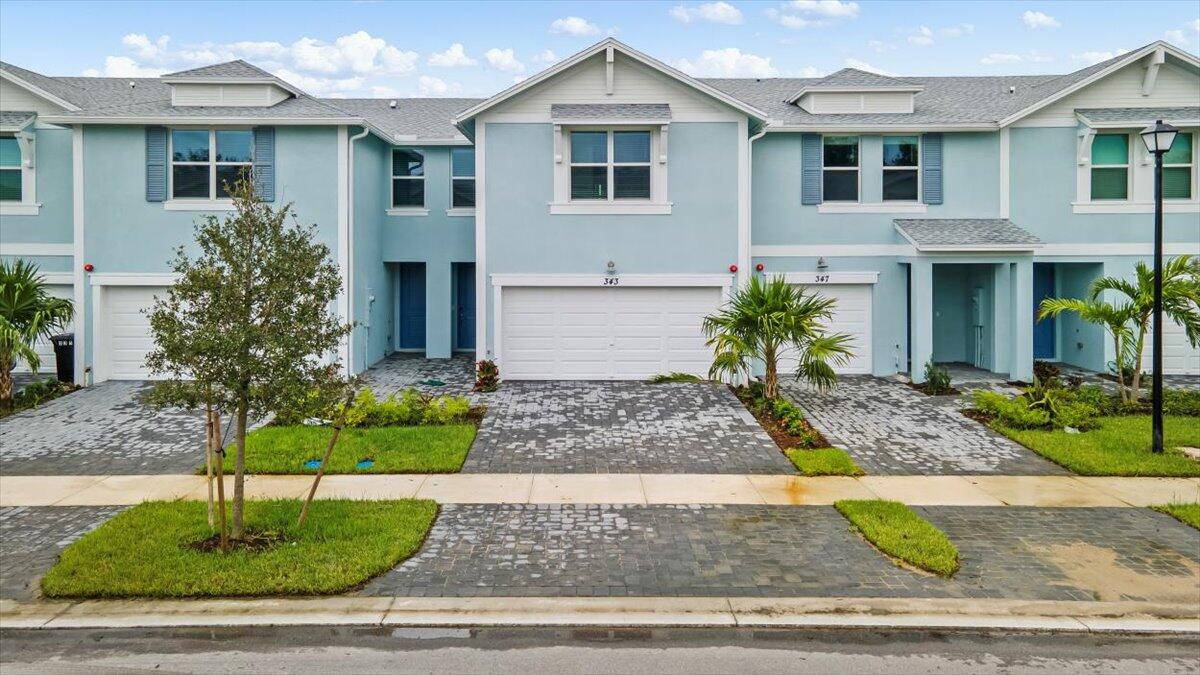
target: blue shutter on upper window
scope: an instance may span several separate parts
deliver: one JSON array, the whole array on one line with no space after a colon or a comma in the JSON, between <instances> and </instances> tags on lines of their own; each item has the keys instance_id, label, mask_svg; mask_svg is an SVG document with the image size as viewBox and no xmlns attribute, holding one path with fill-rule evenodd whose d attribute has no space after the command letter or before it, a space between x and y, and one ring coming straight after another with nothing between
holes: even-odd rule
<instances>
[{"instance_id":1,"label":"blue shutter on upper window","mask_svg":"<svg viewBox=\"0 0 1200 675\"><path fill-rule=\"evenodd\" d=\"M922 136L922 151L920 159L922 165L923 195L922 201L926 204L938 205L943 203L943 133L929 133Z\"/></svg>"},{"instance_id":2,"label":"blue shutter on upper window","mask_svg":"<svg viewBox=\"0 0 1200 675\"><path fill-rule=\"evenodd\" d=\"M801 205L819 205L822 200L822 156L822 142L820 134L806 133L801 135Z\"/></svg>"},{"instance_id":3,"label":"blue shutter on upper window","mask_svg":"<svg viewBox=\"0 0 1200 675\"><path fill-rule=\"evenodd\" d=\"M160 126L149 126L145 128L146 143L145 147L146 155L146 202L164 202L167 197L167 128Z\"/></svg>"},{"instance_id":4,"label":"blue shutter on upper window","mask_svg":"<svg viewBox=\"0 0 1200 675\"><path fill-rule=\"evenodd\" d=\"M254 138L253 173L256 195L263 201L272 203L275 199L275 127L261 126L253 128Z\"/></svg>"}]
</instances>

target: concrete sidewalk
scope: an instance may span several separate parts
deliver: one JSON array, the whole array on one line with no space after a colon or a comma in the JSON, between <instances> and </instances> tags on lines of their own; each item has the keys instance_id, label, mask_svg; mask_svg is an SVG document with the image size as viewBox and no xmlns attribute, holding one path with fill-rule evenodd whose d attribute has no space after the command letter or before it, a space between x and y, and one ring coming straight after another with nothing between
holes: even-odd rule
<instances>
[{"instance_id":1,"label":"concrete sidewalk","mask_svg":"<svg viewBox=\"0 0 1200 675\"><path fill-rule=\"evenodd\" d=\"M1175 633L1200 634L1200 617L1194 605L1135 602L1087 602L950 599L819 598L748 598L730 597L549 598L527 597L454 598L380 597L332 597L324 598L176 600L115 600L68 602L28 602L0 601L0 629L27 629L324 625L351 626L633 626L854 628L858 627L1118 633Z\"/></svg>"},{"instance_id":2,"label":"concrete sidewalk","mask_svg":"<svg viewBox=\"0 0 1200 675\"><path fill-rule=\"evenodd\" d=\"M377 499L426 498L447 504L721 504L828 505L842 499L887 499L918 506L1139 507L1157 504L1200 501L1200 478L1138 478L1063 476L927 476L802 477L778 475L668 474L480 474L398 475L336 475L323 477L318 494L320 498ZM128 505L150 500L205 499L205 477L192 475L121 475L117 476L0 476L0 506L85 506ZM251 498L298 498L308 493L312 476L248 476L245 494Z\"/></svg>"}]
</instances>

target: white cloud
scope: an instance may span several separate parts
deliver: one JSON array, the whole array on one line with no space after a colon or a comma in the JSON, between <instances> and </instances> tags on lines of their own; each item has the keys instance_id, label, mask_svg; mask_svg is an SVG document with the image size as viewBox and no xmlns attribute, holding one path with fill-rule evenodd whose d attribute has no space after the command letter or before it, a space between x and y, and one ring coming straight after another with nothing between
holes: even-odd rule
<instances>
[{"instance_id":1,"label":"white cloud","mask_svg":"<svg viewBox=\"0 0 1200 675\"><path fill-rule=\"evenodd\" d=\"M830 18L845 19L857 18L859 10L858 2L842 2L838 0L793 0L788 3L788 8L798 12Z\"/></svg>"},{"instance_id":2,"label":"white cloud","mask_svg":"<svg viewBox=\"0 0 1200 675\"><path fill-rule=\"evenodd\" d=\"M679 69L691 75L701 77L773 77L778 75L778 71L771 63L771 59L748 53L743 53L740 49L732 47L718 50L704 50L696 61L681 59L676 64Z\"/></svg>"},{"instance_id":3,"label":"white cloud","mask_svg":"<svg viewBox=\"0 0 1200 675\"><path fill-rule=\"evenodd\" d=\"M1196 19L1191 23L1192 29L1196 32L1200 32L1200 19Z\"/></svg>"},{"instance_id":4,"label":"white cloud","mask_svg":"<svg viewBox=\"0 0 1200 675\"><path fill-rule=\"evenodd\" d=\"M344 97L348 94L358 91L364 84L366 77L360 76L337 78L315 77L290 70L282 67L272 72L279 78L309 93L321 96Z\"/></svg>"},{"instance_id":5,"label":"white cloud","mask_svg":"<svg viewBox=\"0 0 1200 675\"><path fill-rule=\"evenodd\" d=\"M512 82L514 84L518 84L528 79L528 75L517 75L513 77Z\"/></svg>"},{"instance_id":6,"label":"white cloud","mask_svg":"<svg viewBox=\"0 0 1200 675\"><path fill-rule=\"evenodd\" d=\"M955 26L941 28L938 32L945 37L956 38L973 34L975 29L975 25L968 23L963 23Z\"/></svg>"},{"instance_id":7,"label":"white cloud","mask_svg":"<svg viewBox=\"0 0 1200 675\"><path fill-rule=\"evenodd\" d=\"M800 70L798 74L794 75L795 77L808 78L818 78L823 76L824 72L813 66L807 66Z\"/></svg>"},{"instance_id":8,"label":"white cloud","mask_svg":"<svg viewBox=\"0 0 1200 675\"><path fill-rule=\"evenodd\" d=\"M448 83L439 78L425 75L421 75L418 79L418 92L421 97L441 97L454 95L461 91L461 85L454 83Z\"/></svg>"},{"instance_id":9,"label":"white cloud","mask_svg":"<svg viewBox=\"0 0 1200 675\"><path fill-rule=\"evenodd\" d=\"M1113 51L1087 51L1071 55L1072 60L1084 63L1086 65L1091 65L1114 58L1129 51L1126 49L1117 49Z\"/></svg>"},{"instance_id":10,"label":"white cloud","mask_svg":"<svg viewBox=\"0 0 1200 675\"><path fill-rule=\"evenodd\" d=\"M145 34L127 34L122 39L123 44L133 50L137 58L144 61L151 61L156 60L167 51L170 37L164 34L152 42Z\"/></svg>"},{"instance_id":11,"label":"white cloud","mask_svg":"<svg viewBox=\"0 0 1200 675\"><path fill-rule=\"evenodd\" d=\"M550 33L576 36L587 36L596 34L600 32L599 27L583 18L575 16L571 16L563 18L557 19L552 22L549 29Z\"/></svg>"},{"instance_id":12,"label":"white cloud","mask_svg":"<svg viewBox=\"0 0 1200 675\"><path fill-rule=\"evenodd\" d=\"M531 58L532 63L547 64L557 62L559 59L555 52L549 49L546 49Z\"/></svg>"},{"instance_id":13,"label":"white cloud","mask_svg":"<svg viewBox=\"0 0 1200 675\"><path fill-rule=\"evenodd\" d=\"M920 26L917 33L910 35L907 39L908 43L919 46L930 46L934 44L933 31L929 28L925 26Z\"/></svg>"},{"instance_id":14,"label":"white cloud","mask_svg":"<svg viewBox=\"0 0 1200 675\"><path fill-rule=\"evenodd\" d=\"M844 63L845 66L851 68L886 76L895 76L894 73L876 67L867 62L853 58L847 58Z\"/></svg>"},{"instance_id":15,"label":"white cloud","mask_svg":"<svg viewBox=\"0 0 1200 675\"><path fill-rule=\"evenodd\" d=\"M144 67L140 65L132 58L121 56L107 56L103 70L91 69L84 70L83 75L94 77L141 78L155 78L172 71L169 69Z\"/></svg>"},{"instance_id":16,"label":"white cloud","mask_svg":"<svg viewBox=\"0 0 1200 675\"><path fill-rule=\"evenodd\" d=\"M1181 45L1187 45L1189 42L1183 30L1167 30L1164 35L1167 41Z\"/></svg>"},{"instance_id":17,"label":"white cloud","mask_svg":"<svg viewBox=\"0 0 1200 675\"><path fill-rule=\"evenodd\" d=\"M682 4L674 7L669 12L671 16L682 23L687 24L697 21L731 25L740 25L745 21L742 12L734 6L722 1L700 4L695 7L688 7Z\"/></svg>"},{"instance_id":18,"label":"white cloud","mask_svg":"<svg viewBox=\"0 0 1200 675\"><path fill-rule=\"evenodd\" d=\"M1026 10L1021 16L1021 20L1027 27L1035 29L1038 28L1047 28L1060 27L1061 23L1055 18L1040 11Z\"/></svg>"},{"instance_id":19,"label":"white cloud","mask_svg":"<svg viewBox=\"0 0 1200 675\"><path fill-rule=\"evenodd\" d=\"M884 53L896 49L895 45L890 44L877 40L872 40L868 42L868 47L878 53Z\"/></svg>"},{"instance_id":20,"label":"white cloud","mask_svg":"<svg viewBox=\"0 0 1200 675\"><path fill-rule=\"evenodd\" d=\"M432 53L429 57L427 62L429 66L442 67L464 67L477 65L478 61L466 55L464 47L461 43L453 43L446 51Z\"/></svg>"},{"instance_id":21,"label":"white cloud","mask_svg":"<svg viewBox=\"0 0 1200 675\"><path fill-rule=\"evenodd\" d=\"M524 71L525 67L523 63L516 59L514 50L510 48L506 49L493 48L485 52L484 56L490 67L504 72L517 73Z\"/></svg>"},{"instance_id":22,"label":"white cloud","mask_svg":"<svg viewBox=\"0 0 1200 675\"><path fill-rule=\"evenodd\" d=\"M1019 63L1023 61L1023 57L1019 54L1007 53L991 53L981 59L980 63L987 65L1002 64L1008 64Z\"/></svg>"},{"instance_id":23,"label":"white cloud","mask_svg":"<svg viewBox=\"0 0 1200 675\"><path fill-rule=\"evenodd\" d=\"M377 98L394 98L400 96L399 90L389 86L373 86L369 88L371 96Z\"/></svg>"},{"instance_id":24,"label":"white cloud","mask_svg":"<svg viewBox=\"0 0 1200 675\"><path fill-rule=\"evenodd\" d=\"M778 8L770 8L765 11L768 18L782 26L794 29L823 26L838 20L852 20L858 17L859 5L855 2L841 2L837 0L793 0Z\"/></svg>"}]
</instances>

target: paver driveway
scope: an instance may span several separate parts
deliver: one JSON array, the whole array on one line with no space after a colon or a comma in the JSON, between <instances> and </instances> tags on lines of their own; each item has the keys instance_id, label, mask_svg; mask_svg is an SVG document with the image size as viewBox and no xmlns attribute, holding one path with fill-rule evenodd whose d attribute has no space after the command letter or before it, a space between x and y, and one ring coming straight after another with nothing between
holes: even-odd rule
<instances>
[{"instance_id":1,"label":"paver driveway","mask_svg":"<svg viewBox=\"0 0 1200 675\"><path fill-rule=\"evenodd\" d=\"M412 386L431 393L467 394L475 401L489 408L462 470L468 473L794 473L794 468L726 386L708 383L670 383L654 385L643 382L543 381L505 381L495 394L471 394L473 362L462 357L435 362L405 355L391 357L370 370L363 379L380 396ZM442 382L442 387L422 383L430 380Z\"/></svg>"},{"instance_id":2,"label":"paver driveway","mask_svg":"<svg viewBox=\"0 0 1200 675\"><path fill-rule=\"evenodd\" d=\"M202 424L199 415L179 410L162 410L151 408L140 401L140 396L147 387L147 383L109 381L78 391L35 408L17 413L0 421L0 473L7 475L76 475L189 473L202 463Z\"/></svg>"},{"instance_id":3,"label":"paver driveway","mask_svg":"<svg viewBox=\"0 0 1200 675\"><path fill-rule=\"evenodd\" d=\"M842 376L835 390L820 393L794 383L784 384L784 393L805 411L811 423L819 429L832 444L846 449L867 473L904 475L975 474L1037 475L1064 474L1069 472L960 413L961 402L952 397L930 397L898 381L870 376Z\"/></svg>"}]
</instances>

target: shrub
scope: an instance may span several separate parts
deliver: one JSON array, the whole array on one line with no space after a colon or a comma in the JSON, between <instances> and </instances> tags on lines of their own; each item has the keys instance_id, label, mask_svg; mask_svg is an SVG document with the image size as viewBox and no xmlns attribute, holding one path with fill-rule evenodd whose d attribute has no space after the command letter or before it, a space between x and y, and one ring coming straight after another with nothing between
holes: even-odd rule
<instances>
[{"instance_id":1,"label":"shrub","mask_svg":"<svg viewBox=\"0 0 1200 675\"><path fill-rule=\"evenodd\" d=\"M20 408L35 407L45 402L59 397L72 390L72 385L60 382L55 378L51 377L45 379L33 381L21 389L14 397L14 408Z\"/></svg>"},{"instance_id":2,"label":"shrub","mask_svg":"<svg viewBox=\"0 0 1200 675\"><path fill-rule=\"evenodd\" d=\"M490 360L480 360L476 365L477 378L474 386L474 390L480 392L493 392L497 390L499 385L499 369L495 362Z\"/></svg>"},{"instance_id":3,"label":"shrub","mask_svg":"<svg viewBox=\"0 0 1200 675\"><path fill-rule=\"evenodd\" d=\"M1093 406L1079 401L1065 401L1057 406L1053 415L1053 424L1058 427L1071 427L1083 431L1098 428L1099 424L1096 418L1099 414L1099 410Z\"/></svg>"},{"instance_id":4,"label":"shrub","mask_svg":"<svg viewBox=\"0 0 1200 675\"><path fill-rule=\"evenodd\" d=\"M1035 360L1033 366L1033 371L1035 379L1040 380L1047 383L1052 382L1056 383L1060 381L1061 370L1055 363L1041 360Z\"/></svg>"},{"instance_id":5,"label":"shrub","mask_svg":"<svg viewBox=\"0 0 1200 675\"><path fill-rule=\"evenodd\" d=\"M352 406L347 413L345 422L347 427L413 426L418 425L443 425L460 423L466 420L470 411L469 401L465 397L445 396L426 396L414 389L405 390L398 398L394 393L380 402L370 388L365 388L358 393ZM326 415L332 419L340 410L340 406Z\"/></svg>"},{"instance_id":6,"label":"shrub","mask_svg":"<svg viewBox=\"0 0 1200 675\"><path fill-rule=\"evenodd\" d=\"M1163 393L1163 403L1164 413L1170 415L1195 416L1200 417L1200 390L1177 390L1165 389Z\"/></svg>"},{"instance_id":7,"label":"shrub","mask_svg":"<svg viewBox=\"0 0 1200 675\"><path fill-rule=\"evenodd\" d=\"M951 378L948 370L944 367L935 363L931 360L926 363L924 373L925 378L924 389L925 393L932 395L938 395L947 394L952 391Z\"/></svg>"},{"instance_id":8,"label":"shrub","mask_svg":"<svg viewBox=\"0 0 1200 675\"><path fill-rule=\"evenodd\" d=\"M973 393L973 403L975 408L993 417L999 422L1005 426L1017 429L1029 429L1047 427L1050 423L1050 411L1042 407L1030 407L1030 402L1028 398L1022 396L1011 399L1000 393L984 390L978 390Z\"/></svg>"},{"instance_id":9,"label":"shrub","mask_svg":"<svg viewBox=\"0 0 1200 675\"><path fill-rule=\"evenodd\" d=\"M664 374L657 374L650 377L647 381L652 384L656 384L676 382L701 382L701 378L693 374L675 371Z\"/></svg>"}]
</instances>

